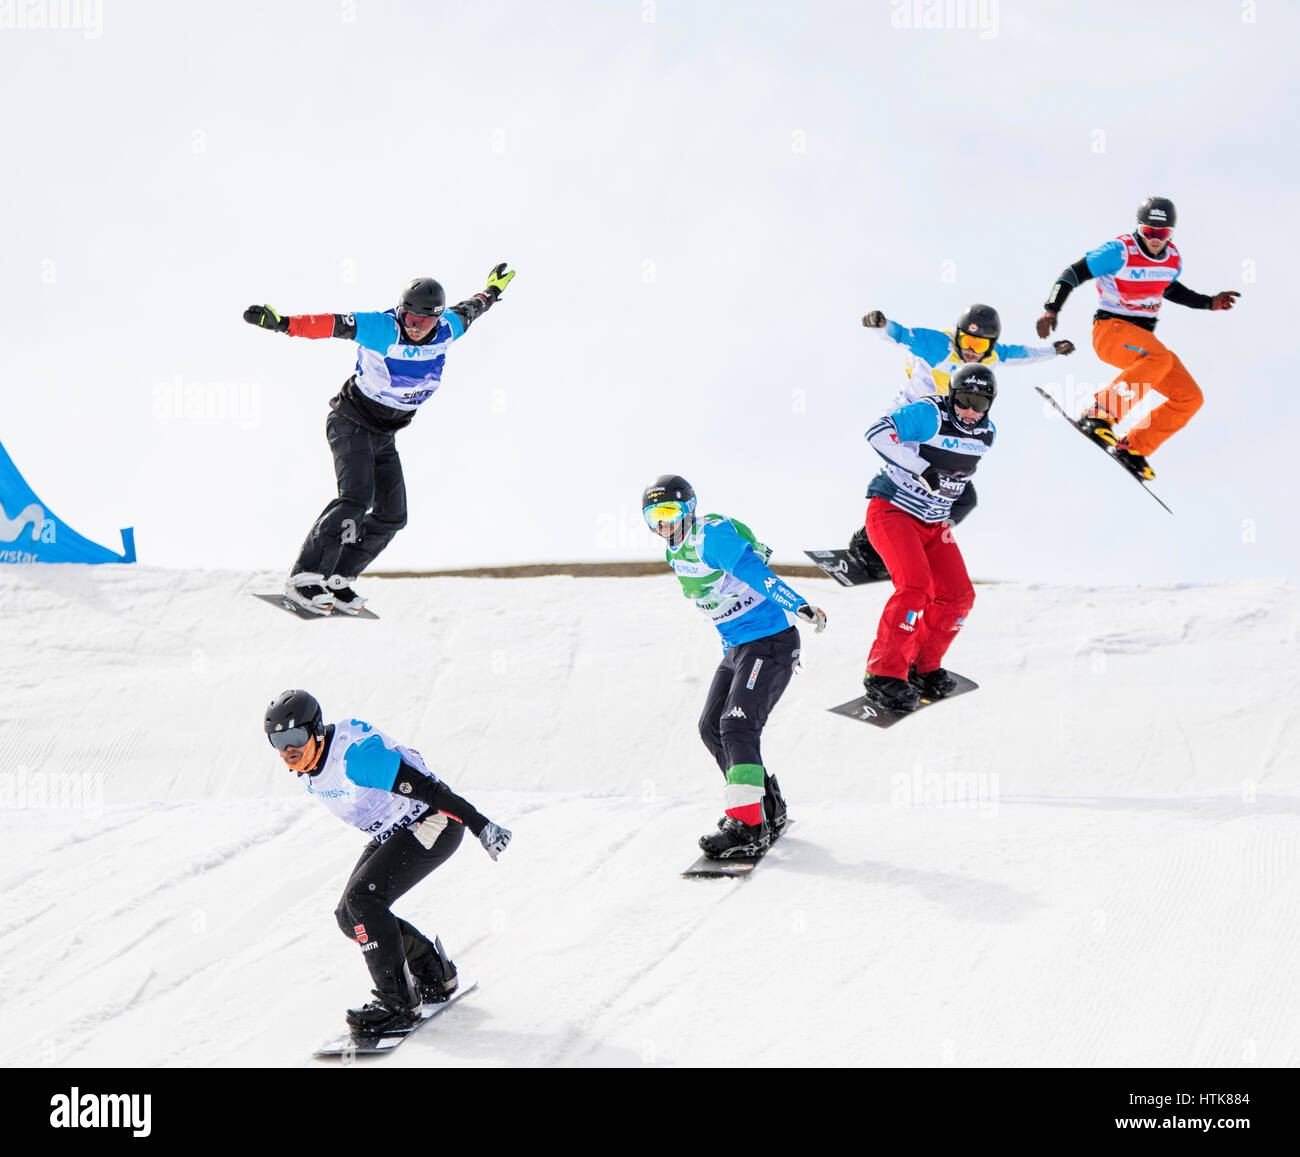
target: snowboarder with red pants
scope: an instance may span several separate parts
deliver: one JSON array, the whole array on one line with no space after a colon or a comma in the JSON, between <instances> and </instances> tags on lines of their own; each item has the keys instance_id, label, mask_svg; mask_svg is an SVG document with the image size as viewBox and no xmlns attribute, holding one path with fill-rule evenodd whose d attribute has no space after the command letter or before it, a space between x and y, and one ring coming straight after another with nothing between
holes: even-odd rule
<instances>
[{"instance_id":1,"label":"snowboarder with red pants","mask_svg":"<svg viewBox=\"0 0 1300 1157\"><path fill-rule=\"evenodd\" d=\"M955 682L942 666L943 658L973 605L975 594L948 516L997 434L987 414L996 395L996 379L987 365L965 364L953 373L947 396L928 396L893 411L870 428L865 437L886 463L869 487L865 529L871 543L887 566L895 589L882 614L868 661L864 684L868 700L890 711L912 711L922 698L940 698L954 690Z\"/></svg>"}]
</instances>

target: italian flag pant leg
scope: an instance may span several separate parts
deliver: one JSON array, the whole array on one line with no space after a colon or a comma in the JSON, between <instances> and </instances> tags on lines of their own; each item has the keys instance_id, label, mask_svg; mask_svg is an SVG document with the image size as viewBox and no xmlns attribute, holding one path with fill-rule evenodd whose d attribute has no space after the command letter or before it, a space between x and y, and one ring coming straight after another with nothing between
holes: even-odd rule
<instances>
[{"instance_id":1,"label":"italian flag pant leg","mask_svg":"<svg viewBox=\"0 0 1300 1157\"><path fill-rule=\"evenodd\" d=\"M763 819L762 807L764 795L764 768L758 764L736 764L727 770L724 797L726 815L749 826L757 826Z\"/></svg>"}]
</instances>

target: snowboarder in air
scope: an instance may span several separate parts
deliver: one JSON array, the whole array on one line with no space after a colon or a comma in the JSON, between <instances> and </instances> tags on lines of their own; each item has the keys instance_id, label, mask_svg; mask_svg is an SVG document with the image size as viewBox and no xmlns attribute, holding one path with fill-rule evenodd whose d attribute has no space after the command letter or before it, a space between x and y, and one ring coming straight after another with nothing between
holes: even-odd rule
<instances>
[{"instance_id":1,"label":"snowboarder in air","mask_svg":"<svg viewBox=\"0 0 1300 1157\"><path fill-rule=\"evenodd\" d=\"M944 657L974 603L975 593L949 523L951 511L996 436L988 414L996 394L996 379L990 367L967 363L952 373L947 394L922 397L879 419L865 437L886 462L869 486L865 530L884 561L896 590L885 606L867 662L864 684L868 700L887 710L911 712L922 698L942 698L954 689L955 682L942 666Z\"/></svg>"},{"instance_id":2,"label":"snowboarder in air","mask_svg":"<svg viewBox=\"0 0 1300 1157\"><path fill-rule=\"evenodd\" d=\"M432 942L413 926L393 915L390 906L452 855L468 827L494 861L506 848L513 834L489 820L429 771L418 752L397 743L368 723L354 719L325 724L319 702L305 690L287 690L275 698L266 709L264 725L268 740L314 798L342 820L371 836L347 883L335 914L341 932L360 946L374 985L373 1000L346 1013L347 1024L360 1033L380 1035L409 1028L419 1020L420 1004L445 1002L457 989L457 970L436 936Z\"/></svg>"},{"instance_id":3,"label":"snowboarder in air","mask_svg":"<svg viewBox=\"0 0 1300 1157\"><path fill-rule=\"evenodd\" d=\"M1115 379L1097 394L1077 423L1096 441L1119 452L1120 460L1146 482L1156 477L1147 458L1190 420L1202 404L1203 394L1177 356L1153 335L1159 310L1164 299L1196 309L1228 310L1240 293L1226 290L1210 296L1194 292L1178 282L1182 259L1171 239L1176 221L1175 205L1166 197L1149 197L1138 207L1137 228L1097 247L1063 271L1053 286L1037 324L1037 334L1044 338L1056 328L1058 315L1071 291L1085 280L1098 279L1099 307L1094 315L1093 346L1100 359L1121 370ZM1132 423L1122 436L1115 429L1154 388L1168 400Z\"/></svg>"},{"instance_id":4,"label":"snowboarder in air","mask_svg":"<svg viewBox=\"0 0 1300 1157\"><path fill-rule=\"evenodd\" d=\"M989 305L976 303L965 309L950 332L919 327L909 328L889 319L879 310L871 311L861 319L864 327L880 330L883 336L909 350L904 369L908 380L892 403L895 409L926 396L947 394L952 373L963 364L1010 366L1033 363L1072 353L1076 347L1068 339L1035 346L1000 343L1001 329L999 313ZM864 527L857 527L849 544L849 556L874 578L885 579L889 577L877 552L871 545ZM976 505L975 487L969 482L952 508L949 519L953 526L961 522Z\"/></svg>"},{"instance_id":5,"label":"snowboarder in air","mask_svg":"<svg viewBox=\"0 0 1300 1157\"><path fill-rule=\"evenodd\" d=\"M692 486L678 475L662 475L642 491L642 511L647 525L667 542L666 556L686 595L712 621L722 638L723 658L714 675L699 722L700 737L723 771L725 813L716 831L698 840L706 856L717 859L761 854L786 826L787 810L777 780L766 771L760 751L761 734L768 717L787 686L798 661L801 636L786 612L813 626L816 634L824 630L827 616L788 587L766 565L771 553L742 522L717 514L695 515L697 499Z\"/></svg>"},{"instance_id":6,"label":"snowboarder in air","mask_svg":"<svg viewBox=\"0 0 1300 1157\"><path fill-rule=\"evenodd\" d=\"M499 297L516 274L501 262L490 272L486 289L447 310L444 288L431 277L416 278L407 285L395 308L382 312L282 316L268 305L251 305L242 315L249 324L298 337L347 339L359 345L356 369L331 402L325 433L334 458L338 495L323 510L306 537L286 584L285 598L315 614L359 613L365 601L353 590L353 582L407 523L406 489L394 437L439 387L447 350Z\"/></svg>"}]
</instances>

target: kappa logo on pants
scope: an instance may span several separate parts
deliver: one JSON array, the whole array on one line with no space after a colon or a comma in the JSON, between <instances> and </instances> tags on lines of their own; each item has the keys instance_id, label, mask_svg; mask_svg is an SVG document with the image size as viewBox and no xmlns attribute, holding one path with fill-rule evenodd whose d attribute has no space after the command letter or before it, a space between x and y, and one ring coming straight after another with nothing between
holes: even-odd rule
<instances>
[{"instance_id":1,"label":"kappa logo on pants","mask_svg":"<svg viewBox=\"0 0 1300 1157\"><path fill-rule=\"evenodd\" d=\"M733 717L747 719L746 715L742 708L738 705L736 705L722 717L724 718Z\"/></svg>"}]
</instances>

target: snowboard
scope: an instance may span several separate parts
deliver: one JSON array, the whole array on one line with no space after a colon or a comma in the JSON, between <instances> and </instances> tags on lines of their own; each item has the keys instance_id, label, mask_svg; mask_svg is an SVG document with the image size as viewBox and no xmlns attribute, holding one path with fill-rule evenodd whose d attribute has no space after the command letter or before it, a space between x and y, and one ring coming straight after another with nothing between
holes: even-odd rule
<instances>
[{"instance_id":1,"label":"snowboard","mask_svg":"<svg viewBox=\"0 0 1300 1157\"><path fill-rule=\"evenodd\" d=\"M876 578L854 562L846 548L823 550L805 550L805 555L811 559L822 571L845 587L853 587L887 580L887 576L883 578Z\"/></svg>"},{"instance_id":2,"label":"snowboard","mask_svg":"<svg viewBox=\"0 0 1300 1157\"><path fill-rule=\"evenodd\" d=\"M349 614L339 611L333 611L327 615L318 615L299 606L290 601L282 594L273 594L254 593L254 597L295 615L301 619L308 620L358 618L375 620L379 618L375 613L364 607L357 614Z\"/></svg>"},{"instance_id":3,"label":"snowboard","mask_svg":"<svg viewBox=\"0 0 1300 1157\"><path fill-rule=\"evenodd\" d=\"M743 878L751 875L760 862L767 856L793 824L793 819L788 819L781 835L774 839L764 852L756 856L715 859L702 855L687 869L682 873L683 878Z\"/></svg>"},{"instance_id":4,"label":"snowboard","mask_svg":"<svg viewBox=\"0 0 1300 1157\"><path fill-rule=\"evenodd\" d=\"M420 1022L403 1032L376 1036L349 1029L328 1041L313 1053L315 1058L338 1057L349 1059L354 1056L383 1054L394 1050L431 1020L476 988L476 982L460 976L458 988L446 1002L422 1005Z\"/></svg>"},{"instance_id":5,"label":"snowboard","mask_svg":"<svg viewBox=\"0 0 1300 1157\"><path fill-rule=\"evenodd\" d=\"M864 695L829 710L833 713L845 716L883 729L891 727L902 720L938 702L944 701L977 689L978 685L971 680L953 672L948 672L957 682L957 687L942 700L934 700L923 697L918 707L913 712L897 712L879 706L869 701Z\"/></svg>"},{"instance_id":6,"label":"snowboard","mask_svg":"<svg viewBox=\"0 0 1300 1157\"><path fill-rule=\"evenodd\" d=\"M1093 438L1087 431L1080 426L1076 419L1070 416L1053 396L1040 387L1034 386L1035 390L1073 427L1085 437L1089 443L1101 449L1131 477L1160 505L1172 515L1172 511L1150 488L1149 483L1138 475L1125 461L1123 455Z\"/></svg>"}]
</instances>

